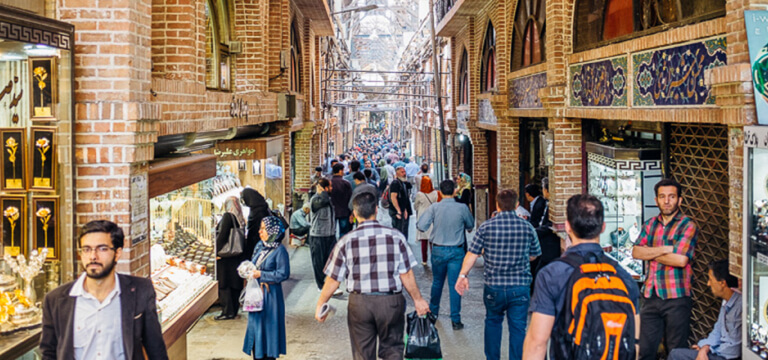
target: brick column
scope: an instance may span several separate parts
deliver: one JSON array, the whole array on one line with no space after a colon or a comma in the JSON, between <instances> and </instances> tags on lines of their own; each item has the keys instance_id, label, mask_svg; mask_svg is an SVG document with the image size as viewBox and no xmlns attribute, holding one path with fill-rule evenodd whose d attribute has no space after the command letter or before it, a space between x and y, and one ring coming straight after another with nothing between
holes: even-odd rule
<instances>
[{"instance_id":1,"label":"brick column","mask_svg":"<svg viewBox=\"0 0 768 360\"><path fill-rule=\"evenodd\" d=\"M488 175L488 148L487 144L486 131L472 126L470 128L470 137L472 141L473 159L472 167L473 173L471 174L473 182L476 188L475 205L475 217L480 224L488 218L487 207L487 195L489 178Z\"/></svg>"},{"instance_id":2,"label":"brick column","mask_svg":"<svg viewBox=\"0 0 768 360\"><path fill-rule=\"evenodd\" d=\"M240 0L234 2L234 25L236 39L242 42L242 53L235 57L237 72L235 79L236 88L238 92L257 90L265 91L268 86L267 68L266 67L268 37L268 23L267 19L269 8L268 2L259 0Z\"/></svg>"},{"instance_id":3,"label":"brick column","mask_svg":"<svg viewBox=\"0 0 768 360\"><path fill-rule=\"evenodd\" d=\"M200 2L195 0L178 0L173 3L163 0L152 0L152 75L168 79L181 80L197 80L197 50L196 37L198 21L198 6L204 9L204 5Z\"/></svg>"},{"instance_id":4,"label":"brick column","mask_svg":"<svg viewBox=\"0 0 768 360\"><path fill-rule=\"evenodd\" d=\"M499 161L499 189L513 189L517 191L520 176L519 169L520 153L519 138L520 134L519 127L519 118L515 117L508 117L503 120L500 120L498 125L497 146Z\"/></svg>"},{"instance_id":5,"label":"brick column","mask_svg":"<svg viewBox=\"0 0 768 360\"><path fill-rule=\"evenodd\" d=\"M311 184L310 181L310 177L318 163L312 156L312 136L315 124L314 122L309 121L304 123L304 128L296 133L295 153L296 165L296 177L294 187L296 192L308 192Z\"/></svg>"},{"instance_id":6,"label":"brick column","mask_svg":"<svg viewBox=\"0 0 768 360\"><path fill-rule=\"evenodd\" d=\"M125 252L118 265L118 270L144 276L149 275L148 236L149 221L147 212L132 212L141 209L147 211L146 189L132 188L129 180L134 177L147 180L147 161L152 159L152 145L156 140L156 129L154 119L158 119L158 108L149 102L151 51L150 46L151 0L137 0L117 2L108 8L98 8L97 1L60 0L59 12L62 20L74 24L77 30L75 55L76 71L75 97L76 107L76 145L75 150L77 182L76 204L78 212L76 225L81 226L90 220L107 219L118 223L126 233Z\"/></svg>"},{"instance_id":7,"label":"brick column","mask_svg":"<svg viewBox=\"0 0 768 360\"><path fill-rule=\"evenodd\" d=\"M550 218L558 229L564 229L566 217L566 204L569 197L582 193L582 153L581 149L582 137L582 124L580 119L556 118L549 118L549 128L554 131L554 165L549 168L550 207L549 205Z\"/></svg>"}]
</instances>

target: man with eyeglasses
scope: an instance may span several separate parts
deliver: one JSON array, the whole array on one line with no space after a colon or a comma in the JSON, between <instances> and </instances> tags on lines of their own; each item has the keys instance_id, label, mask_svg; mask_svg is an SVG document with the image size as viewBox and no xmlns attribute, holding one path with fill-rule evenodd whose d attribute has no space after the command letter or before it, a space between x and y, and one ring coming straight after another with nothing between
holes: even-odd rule
<instances>
[{"instance_id":1,"label":"man with eyeglasses","mask_svg":"<svg viewBox=\"0 0 768 360\"><path fill-rule=\"evenodd\" d=\"M143 360L145 351L148 359L169 359L157 315L155 291L149 279L117 274L114 269L123 251L124 234L121 228L109 221L98 220L86 223L79 236L79 254L84 273L75 281L65 284L46 295L43 306L43 323L40 347L43 359L112 359Z\"/></svg>"}]
</instances>

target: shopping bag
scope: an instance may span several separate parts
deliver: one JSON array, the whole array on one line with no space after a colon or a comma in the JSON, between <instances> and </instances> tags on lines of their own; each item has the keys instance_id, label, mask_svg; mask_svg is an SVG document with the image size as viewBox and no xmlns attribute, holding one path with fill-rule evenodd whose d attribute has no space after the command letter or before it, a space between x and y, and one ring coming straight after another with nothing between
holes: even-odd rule
<instances>
[{"instance_id":1,"label":"shopping bag","mask_svg":"<svg viewBox=\"0 0 768 360\"><path fill-rule=\"evenodd\" d=\"M439 336L435 324L437 316L429 312L425 317L418 316L415 311L407 314L407 334L405 350L405 358L410 359L438 359L442 358L441 348Z\"/></svg>"},{"instance_id":2,"label":"shopping bag","mask_svg":"<svg viewBox=\"0 0 768 360\"><path fill-rule=\"evenodd\" d=\"M240 298L240 302L244 311L249 312L260 312L263 308L263 292L259 283L257 279L249 279L245 288L241 294Z\"/></svg>"}]
</instances>

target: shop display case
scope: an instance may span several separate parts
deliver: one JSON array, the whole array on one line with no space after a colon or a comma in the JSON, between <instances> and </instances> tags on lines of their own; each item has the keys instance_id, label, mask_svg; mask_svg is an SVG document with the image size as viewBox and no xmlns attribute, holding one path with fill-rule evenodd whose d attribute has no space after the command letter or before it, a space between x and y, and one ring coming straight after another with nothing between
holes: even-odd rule
<instances>
[{"instance_id":1,"label":"shop display case","mask_svg":"<svg viewBox=\"0 0 768 360\"><path fill-rule=\"evenodd\" d=\"M606 253L618 262L637 280L642 281L644 277L644 263L632 257L632 248L640 234L640 228L645 221L659 214L654 198L654 185L661 179L660 150L651 148L623 148L588 142L587 146L588 158L588 192L603 202L606 228L600 237L600 243Z\"/></svg>"},{"instance_id":2,"label":"shop display case","mask_svg":"<svg viewBox=\"0 0 768 360\"><path fill-rule=\"evenodd\" d=\"M746 296L744 296L743 343L742 355L744 359L768 359L768 165L768 127L745 127L745 138L744 157L745 161L744 182L744 208L745 214L743 218L744 226L743 267L745 272L743 285Z\"/></svg>"},{"instance_id":3,"label":"shop display case","mask_svg":"<svg viewBox=\"0 0 768 360\"><path fill-rule=\"evenodd\" d=\"M0 33L0 215L0 240L0 359L15 359L35 348L39 342L42 317L41 302L47 292L70 280L77 274L73 225L74 221L73 145L72 124L74 109L72 100L73 88L73 52L74 26L0 5L0 28L16 30Z\"/></svg>"}]
</instances>

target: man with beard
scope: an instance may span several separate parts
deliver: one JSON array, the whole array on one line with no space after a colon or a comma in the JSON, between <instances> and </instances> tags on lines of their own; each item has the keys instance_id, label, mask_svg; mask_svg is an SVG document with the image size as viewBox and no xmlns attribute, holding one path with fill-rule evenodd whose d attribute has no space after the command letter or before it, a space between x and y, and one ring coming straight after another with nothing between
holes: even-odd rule
<instances>
[{"instance_id":1,"label":"man with beard","mask_svg":"<svg viewBox=\"0 0 768 360\"><path fill-rule=\"evenodd\" d=\"M664 337L666 352L678 348L687 348L689 335L692 304L691 295L692 263L699 230L693 220L680 212L682 186L673 179L664 179L655 185L656 203L660 211L659 215L648 220L643 226L636 245L633 249L633 258L649 262L649 267L643 290L644 304L640 312L639 359L644 360L655 359L659 344Z\"/></svg>"},{"instance_id":2,"label":"man with beard","mask_svg":"<svg viewBox=\"0 0 768 360\"><path fill-rule=\"evenodd\" d=\"M389 208L389 214L392 219L392 227L400 231L405 237L407 242L408 237L409 217L413 213L410 199L408 195L411 186L406 179L406 172L404 164L396 167L396 178L390 183L390 197L391 205Z\"/></svg>"},{"instance_id":3,"label":"man with beard","mask_svg":"<svg viewBox=\"0 0 768 360\"><path fill-rule=\"evenodd\" d=\"M40 344L43 359L120 359L143 360L145 351L148 359L168 359L157 314L155 289L149 279L115 273L115 267L123 251L124 234L121 228L109 221L98 220L87 223L79 235L80 259L85 271L76 281L65 284L49 293L44 300L42 334Z\"/></svg>"}]
</instances>

